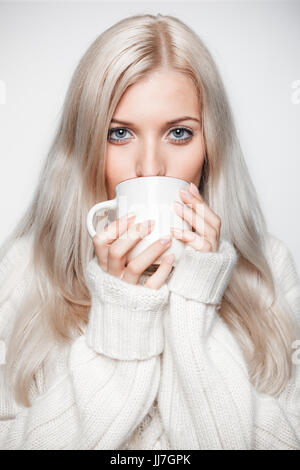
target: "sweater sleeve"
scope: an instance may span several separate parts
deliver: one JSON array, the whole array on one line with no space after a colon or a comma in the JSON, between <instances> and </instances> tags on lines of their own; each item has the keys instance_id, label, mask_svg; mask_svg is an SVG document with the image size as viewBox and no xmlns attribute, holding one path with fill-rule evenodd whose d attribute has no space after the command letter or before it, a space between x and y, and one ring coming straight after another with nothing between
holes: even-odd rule
<instances>
[{"instance_id":1,"label":"sweater sleeve","mask_svg":"<svg viewBox=\"0 0 300 470\"><path fill-rule=\"evenodd\" d=\"M84 332L66 349L54 348L55 353L35 379L40 393L32 399L31 406L27 408L15 404L10 395L5 394L3 375L4 364L0 366L0 449L118 449L134 430L147 413L156 396L160 378L160 355L164 345L162 315L168 303L168 289L165 283L159 290L152 290L139 284L132 285L103 271L94 257L89 263L86 270L86 281L91 293L91 306L88 323ZM2 307L1 316L8 307L8 300Z\"/></svg>"},{"instance_id":2,"label":"sweater sleeve","mask_svg":"<svg viewBox=\"0 0 300 470\"><path fill-rule=\"evenodd\" d=\"M165 345L162 370L169 370L169 376L163 375L161 381L160 400L168 393L170 380L172 384L172 393L169 407L161 410L164 422L169 432L172 448L177 449L242 449L247 450L266 449L300 449L300 366L294 364L293 376L285 390L278 398L256 391L249 379L248 370L241 348L222 318L218 314L218 305L226 288L237 260L237 255L231 243L221 240L218 252L202 253L188 247L168 283L170 291L170 308L165 320ZM300 286L296 278L291 289L297 289L298 297L290 308L299 310ZM295 270L290 259L286 258L283 263L287 275Z\"/></svg>"}]
</instances>

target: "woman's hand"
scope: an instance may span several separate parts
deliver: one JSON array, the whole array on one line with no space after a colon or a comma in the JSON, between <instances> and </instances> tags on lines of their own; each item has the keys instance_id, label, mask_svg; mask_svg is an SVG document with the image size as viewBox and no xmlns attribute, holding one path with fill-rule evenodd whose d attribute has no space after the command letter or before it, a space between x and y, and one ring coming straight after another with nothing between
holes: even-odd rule
<instances>
[{"instance_id":1,"label":"woman's hand","mask_svg":"<svg viewBox=\"0 0 300 470\"><path fill-rule=\"evenodd\" d=\"M196 186L192 182L189 187L189 192L180 191L181 198L185 204L178 203L174 203L175 212L187 222L190 224L195 231L184 230L171 228L171 233L178 239L186 243L198 251L206 252L213 251L217 251L219 242L221 223L220 217L213 212L203 200Z\"/></svg>"},{"instance_id":2,"label":"woman's hand","mask_svg":"<svg viewBox=\"0 0 300 470\"><path fill-rule=\"evenodd\" d=\"M103 231L96 234L92 239L98 262L103 271L107 272L131 284L137 284L144 271L159 257L170 247L172 238L170 235L168 243L163 244L160 239L156 241L127 264L127 256L129 251L134 248L141 239L150 233L154 226L148 221L133 225L135 215L129 218L126 216L112 222ZM174 259L174 255L168 255L172 257L169 262L168 256L165 256L155 273L150 276L143 286L158 290L164 283L171 271ZM127 236L123 239L118 238L127 231Z\"/></svg>"}]
</instances>

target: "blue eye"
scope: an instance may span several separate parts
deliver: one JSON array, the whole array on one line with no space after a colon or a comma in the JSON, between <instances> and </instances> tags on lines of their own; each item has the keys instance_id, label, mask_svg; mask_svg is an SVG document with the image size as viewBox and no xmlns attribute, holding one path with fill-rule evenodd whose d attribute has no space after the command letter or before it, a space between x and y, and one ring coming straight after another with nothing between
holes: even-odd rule
<instances>
[{"instance_id":1,"label":"blue eye","mask_svg":"<svg viewBox=\"0 0 300 470\"><path fill-rule=\"evenodd\" d=\"M122 138L117 138L111 139L111 135L115 132L118 133L118 131L121 135L121 137L124 137L124 133L128 132L128 130L124 128L113 128L109 130L108 135L108 136L112 141L117 142L121 141L122 140L127 140Z\"/></svg>"},{"instance_id":2,"label":"blue eye","mask_svg":"<svg viewBox=\"0 0 300 470\"><path fill-rule=\"evenodd\" d=\"M125 128L111 128L108 133L108 137L111 141L112 142L119 142L128 140L128 138L122 138L129 130ZM173 142L180 144L185 142L191 140L192 137L194 133L190 130L183 127L178 127L170 130L170 134L172 132L177 132L174 134L178 137L182 137L182 132L186 132L188 135L188 137L178 139L176 138L170 140ZM111 137L114 132L119 133L119 137L115 138L111 138Z\"/></svg>"},{"instance_id":3,"label":"blue eye","mask_svg":"<svg viewBox=\"0 0 300 470\"><path fill-rule=\"evenodd\" d=\"M170 139L173 141L175 140L180 142L184 141L191 140L192 135L193 137L193 133L191 130L181 127L176 127L178 128L171 129L170 132L175 132L175 135L178 137L182 136L182 132L184 132L189 135L188 136L188 137L183 138L179 139ZM179 133L176 132L179 131Z\"/></svg>"}]
</instances>

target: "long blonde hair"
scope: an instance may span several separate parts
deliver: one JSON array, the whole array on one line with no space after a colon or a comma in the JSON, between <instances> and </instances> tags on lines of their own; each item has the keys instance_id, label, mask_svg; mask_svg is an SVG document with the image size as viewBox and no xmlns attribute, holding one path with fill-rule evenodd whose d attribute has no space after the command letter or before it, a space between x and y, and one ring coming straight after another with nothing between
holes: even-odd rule
<instances>
[{"instance_id":1,"label":"long blonde hair","mask_svg":"<svg viewBox=\"0 0 300 470\"><path fill-rule=\"evenodd\" d=\"M282 307L274 286L271 269L265 256L266 224L240 148L228 99L214 60L202 41L195 32L177 18L171 16L144 14L123 19L102 33L91 45L81 59L73 75L65 100L60 121L45 163L31 204L1 248L0 255L1 261L14 241L25 237L31 240L31 247L23 267L18 265L10 281L11 287L27 266L34 266L31 284L19 307L6 356L6 370L14 390L16 402L30 407L28 391L37 371L56 342L70 343L84 331L90 308L90 295L85 282L84 271L93 254L93 247L86 229L86 215L93 204L107 199L105 176L105 161L107 134L115 108L127 87L156 70L171 69L185 74L193 80L199 93L206 150L206 155L199 190L208 204L222 219L221 237L231 240L239 254L239 259L224 295L219 313L235 336L242 350L249 369L250 380L257 390L274 395L281 393L291 373L291 344L295 338L293 320ZM0 302L9 294L4 281L0 291Z\"/></svg>"}]
</instances>

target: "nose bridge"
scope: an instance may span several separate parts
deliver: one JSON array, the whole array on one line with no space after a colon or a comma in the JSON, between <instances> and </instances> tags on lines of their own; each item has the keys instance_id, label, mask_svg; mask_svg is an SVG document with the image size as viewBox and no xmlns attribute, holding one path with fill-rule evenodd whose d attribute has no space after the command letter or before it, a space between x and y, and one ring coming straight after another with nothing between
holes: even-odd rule
<instances>
[{"instance_id":1,"label":"nose bridge","mask_svg":"<svg viewBox=\"0 0 300 470\"><path fill-rule=\"evenodd\" d=\"M137 165L136 171L139 176L148 176L163 175L165 171L165 166L163 158L161 146L158 139L152 134L148 134L142 141L138 152Z\"/></svg>"}]
</instances>

